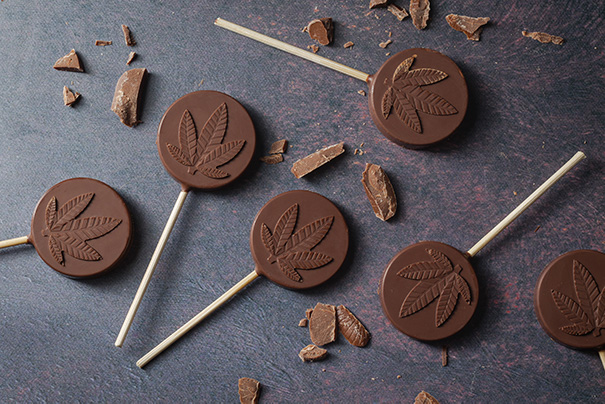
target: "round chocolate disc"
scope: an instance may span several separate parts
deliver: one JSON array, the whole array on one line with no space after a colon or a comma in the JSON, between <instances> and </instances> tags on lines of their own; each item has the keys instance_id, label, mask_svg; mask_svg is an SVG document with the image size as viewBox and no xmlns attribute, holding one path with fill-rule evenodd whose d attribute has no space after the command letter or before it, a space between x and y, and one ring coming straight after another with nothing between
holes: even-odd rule
<instances>
[{"instance_id":1,"label":"round chocolate disc","mask_svg":"<svg viewBox=\"0 0 605 404\"><path fill-rule=\"evenodd\" d=\"M402 250L390 261L383 274L380 291L382 307L389 320L397 329L411 337L421 340L439 340L453 335L462 329L470 320L477 306L479 294L479 285L474 271L466 255L449 245L432 241L424 241L412 245Z\"/></svg>"},{"instance_id":2,"label":"round chocolate disc","mask_svg":"<svg viewBox=\"0 0 605 404\"><path fill-rule=\"evenodd\" d=\"M534 306L539 321L545 332L555 341L572 348L583 349L605 349L605 291L605 254L592 250L576 250L564 254L557 258L548 265L541 274L537 283L534 296Z\"/></svg>"},{"instance_id":3,"label":"round chocolate disc","mask_svg":"<svg viewBox=\"0 0 605 404\"><path fill-rule=\"evenodd\" d=\"M434 50L422 48L415 48L400 52L388 59L377 72L368 79L369 91L369 107L372 118L379 130L391 141L410 148L420 148L434 144L448 137L459 127L466 113L468 102L468 92L466 82L458 66L448 57Z\"/></svg>"},{"instance_id":4,"label":"round chocolate disc","mask_svg":"<svg viewBox=\"0 0 605 404\"><path fill-rule=\"evenodd\" d=\"M168 108L159 125L157 142L160 158L167 171L187 190L191 188L214 189L230 183L242 174L251 162L254 152L256 140L254 125L246 109L237 101L226 94L214 91L197 91L181 97Z\"/></svg>"},{"instance_id":5,"label":"round chocolate disc","mask_svg":"<svg viewBox=\"0 0 605 404\"><path fill-rule=\"evenodd\" d=\"M124 255L130 243L132 228L130 216L126 205L117 192L103 182L88 178L73 178L61 182L55 185L44 194L37 205L32 218L31 233L28 238L40 256L50 267L67 276L78 278L96 276L113 267Z\"/></svg>"},{"instance_id":6,"label":"round chocolate disc","mask_svg":"<svg viewBox=\"0 0 605 404\"><path fill-rule=\"evenodd\" d=\"M347 253L349 240L348 229L344 217L336 206L328 199L314 192L298 190L283 193L271 199L258 213L251 228L250 241L251 251L256 265L255 269L257 273L284 287L295 289L304 289L316 286L330 279L342 265Z\"/></svg>"}]
</instances>

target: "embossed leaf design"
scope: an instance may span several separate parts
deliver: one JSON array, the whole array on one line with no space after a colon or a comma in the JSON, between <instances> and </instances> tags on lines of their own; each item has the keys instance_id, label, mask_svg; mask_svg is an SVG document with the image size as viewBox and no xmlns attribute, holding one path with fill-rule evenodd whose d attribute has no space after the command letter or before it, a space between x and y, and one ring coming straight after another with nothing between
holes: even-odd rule
<instances>
[{"instance_id":1,"label":"embossed leaf design","mask_svg":"<svg viewBox=\"0 0 605 404\"><path fill-rule=\"evenodd\" d=\"M599 295L598 287L593 277L587 269L581 263L574 259L573 264L573 277L575 290L579 301L580 306L584 312L588 315L588 319L591 325L595 326L595 316L597 308Z\"/></svg>"},{"instance_id":2,"label":"embossed leaf design","mask_svg":"<svg viewBox=\"0 0 605 404\"><path fill-rule=\"evenodd\" d=\"M272 232L264 222L261 227L261 239L265 248L269 254L268 261L272 263L276 262L283 273L291 279L298 282L303 282L302 278L296 269L310 270L324 266L333 260L331 256L310 250L318 245L328 232L334 220L334 216L324 217L308 224L293 234L297 221L299 209L299 205L295 203L286 210L279 218Z\"/></svg>"},{"instance_id":3,"label":"embossed leaf design","mask_svg":"<svg viewBox=\"0 0 605 404\"><path fill-rule=\"evenodd\" d=\"M559 310L568 320L576 325L579 325L590 329L585 333L587 333L593 330L593 328L589 321L588 316L576 302L571 298L556 290L551 290L552 297L556 305Z\"/></svg>"},{"instance_id":4,"label":"embossed leaf design","mask_svg":"<svg viewBox=\"0 0 605 404\"><path fill-rule=\"evenodd\" d=\"M166 142L167 148L171 156L179 163L188 168L188 172L193 175L198 171L210 178L218 179L228 177L229 173L217 168L233 160L245 145L246 140L237 140L222 144L227 129L228 119L228 112L227 105L223 102L208 119L198 135L194 121L189 110L184 110L179 127L179 147Z\"/></svg>"},{"instance_id":5,"label":"embossed leaf design","mask_svg":"<svg viewBox=\"0 0 605 404\"><path fill-rule=\"evenodd\" d=\"M454 287L455 274L453 273L448 275L446 279L446 283L440 295L437 305L435 323L437 327L441 326L449 317L452 313L454 309L457 302L458 294Z\"/></svg>"},{"instance_id":6,"label":"embossed leaf design","mask_svg":"<svg viewBox=\"0 0 605 404\"><path fill-rule=\"evenodd\" d=\"M404 301L400 310L400 317L408 316L424 308L440 295L444 287L447 279L443 278L438 281L432 280L420 282L409 292Z\"/></svg>"},{"instance_id":7,"label":"embossed leaf design","mask_svg":"<svg viewBox=\"0 0 605 404\"><path fill-rule=\"evenodd\" d=\"M86 193L78 196L68 201L57 211L57 201L56 197L51 198L46 208L45 215L46 228L41 232L44 236L49 238L49 249L53 257L59 264L64 265L64 258L62 253L64 252L76 258L89 261L102 259L101 255L85 241L98 238L110 232L121 223L120 219L105 217L98 217L76 218L88 207L95 193Z\"/></svg>"},{"instance_id":8,"label":"embossed leaf design","mask_svg":"<svg viewBox=\"0 0 605 404\"><path fill-rule=\"evenodd\" d=\"M417 111L421 111L428 114L441 116L456 114L457 110L449 101L438 95L420 87L436 83L447 78L447 73L433 68L422 68L410 70L416 55L404 60L395 70L391 84L386 91L382 100L382 112L385 119L389 118L390 112L393 108L396 114L401 121L417 133L422 133L422 126Z\"/></svg>"},{"instance_id":9,"label":"embossed leaf design","mask_svg":"<svg viewBox=\"0 0 605 404\"><path fill-rule=\"evenodd\" d=\"M397 275L408 279L419 280L437 278L453 270L450 260L442 253L433 249L426 249L427 253L433 258L433 261L413 263L405 267L398 272Z\"/></svg>"}]
</instances>

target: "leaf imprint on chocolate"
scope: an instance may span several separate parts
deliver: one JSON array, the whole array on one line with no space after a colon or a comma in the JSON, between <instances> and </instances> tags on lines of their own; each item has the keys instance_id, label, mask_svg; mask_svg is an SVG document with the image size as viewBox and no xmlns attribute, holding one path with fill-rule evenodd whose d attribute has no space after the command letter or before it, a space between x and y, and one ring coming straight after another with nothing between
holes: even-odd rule
<instances>
[{"instance_id":1,"label":"leaf imprint on chocolate","mask_svg":"<svg viewBox=\"0 0 605 404\"><path fill-rule=\"evenodd\" d=\"M432 261L425 261L413 263L400 270L396 275L409 279L421 281L413 287L404 300L399 313L402 318L413 314L428 306L431 302L438 298L435 320L436 327L442 326L453 313L460 295L469 306L471 302L471 293L467 282L460 274L463 268L458 265L454 267L448 257L439 251L427 248L426 252L432 257Z\"/></svg>"},{"instance_id":2,"label":"leaf imprint on chocolate","mask_svg":"<svg viewBox=\"0 0 605 404\"><path fill-rule=\"evenodd\" d=\"M173 158L188 169L188 173L193 175L198 171L210 178L218 179L228 177L230 174L217 168L228 163L241 151L246 141L242 140L232 141L222 144L227 129L228 117L227 105L223 102L207 120L202 130L198 133L193 119L188 109L184 111L180 122L178 135L179 147L166 143L168 150Z\"/></svg>"},{"instance_id":3,"label":"leaf imprint on chocolate","mask_svg":"<svg viewBox=\"0 0 605 404\"><path fill-rule=\"evenodd\" d=\"M422 133L422 125L417 111L439 116L452 115L458 113L456 108L444 98L421 87L436 83L447 78L447 73L433 68L422 68L409 70L416 56L415 54L402 62L396 69L393 75L392 83L388 88L382 98L382 112L385 119L389 118L392 108L401 121L417 133Z\"/></svg>"},{"instance_id":4,"label":"leaf imprint on chocolate","mask_svg":"<svg viewBox=\"0 0 605 404\"><path fill-rule=\"evenodd\" d=\"M578 336L586 335L592 332L594 336L599 336L601 328L605 328L605 288L600 292L597 284L594 278L587 268L578 261L574 259L572 272L574 288L579 304L574 300L566 295L552 288L551 293L554 302L561 313L571 324L559 328L567 334Z\"/></svg>"},{"instance_id":5,"label":"leaf imprint on chocolate","mask_svg":"<svg viewBox=\"0 0 605 404\"><path fill-rule=\"evenodd\" d=\"M330 263L334 259L326 254L310 251L320 243L329 231L335 216L324 217L304 226L294 233L298 216L299 205L295 203L284 212L277 222L272 232L264 222L261 227L261 239L265 248L270 255L267 259L270 263L277 263L282 272L292 280L298 282L303 282L302 278L296 269L310 270L318 268Z\"/></svg>"},{"instance_id":6,"label":"leaf imprint on chocolate","mask_svg":"<svg viewBox=\"0 0 605 404\"><path fill-rule=\"evenodd\" d=\"M94 261L101 260L102 256L85 241L98 238L110 232L121 223L121 219L106 217L95 217L77 218L89 205L95 194L90 192L71 199L57 210L58 203L57 198L53 196L46 206L45 217L46 228L42 230L42 235L49 238L49 249L53 257L59 264L64 265L64 252L79 260Z\"/></svg>"}]
</instances>

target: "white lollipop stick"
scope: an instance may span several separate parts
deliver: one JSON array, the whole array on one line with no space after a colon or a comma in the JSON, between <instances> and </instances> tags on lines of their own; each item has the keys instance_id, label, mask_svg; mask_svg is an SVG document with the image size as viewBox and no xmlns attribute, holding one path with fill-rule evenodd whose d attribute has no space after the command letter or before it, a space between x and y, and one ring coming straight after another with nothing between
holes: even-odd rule
<instances>
[{"instance_id":1,"label":"white lollipop stick","mask_svg":"<svg viewBox=\"0 0 605 404\"><path fill-rule=\"evenodd\" d=\"M547 180L497 225L471 248L467 253L470 257L474 256L519 216L541 196L578 163L586 157L584 153L579 151L554 174Z\"/></svg>"},{"instance_id":2,"label":"white lollipop stick","mask_svg":"<svg viewBox=\"0 0 605 404\"><path fill-rule=\"evenodd\" d=\"M27 236L22 236L24 237L19 237L2 241L0 241L0 249L4 248L18 245L25 244L29 242L29 240Z\"/></svg>"},{"instance_id":3,"label":"white lollipop stick","mask_svg":"<svg viewBox=\"0 0 605 404\"><path fill-rule=\"evenodd\" d=\"M217 17L214 23L216 25L241 35L302 58L342 73L365 82L367 82L369 75L360 71L305 50L267 36Z\"/></svg>"},{"instance_id":4,"label":"white lollipop stick","mask_svg":"<svg viewBox=\"0 0 605 404\"><path fill-rule=\"evenodd\" d=\"M189 191L180 191L180 193L173 209L162 233L158 243L150 261L143 278L134 298L115 343L115 347L121 347L124 341L144 295L151 280L153 274L169 237L187 196Z\"/></svg>"}]
</instances>

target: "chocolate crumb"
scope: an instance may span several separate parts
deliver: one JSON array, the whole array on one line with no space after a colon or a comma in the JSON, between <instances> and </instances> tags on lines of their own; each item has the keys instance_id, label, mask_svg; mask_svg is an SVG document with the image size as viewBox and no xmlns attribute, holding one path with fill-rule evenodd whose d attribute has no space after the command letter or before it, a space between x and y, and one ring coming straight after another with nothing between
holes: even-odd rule
<instances>
[{"instance_id":1,"label":"chocolate crumb","mask_svg":"<svg viewBox=\"0 0 605 404\"><path fill-rule=\"evenodd\" d=\"M300 351L298 355L303 362L308 362L319 361L324 359L328 356L328 351L315 345L311 344L305 347Z\"/></svg>"},{"instance_id":2,"label":"chocolate crumb","mask_svg":"<svg viewBox=\"0 0 605 404\"><path fill-rule=\"evenodd\" d=\"M136 68L124 72L117 82L111 107L111 110L117 114L122 123L130 127L137 125L139 123L138 116L140 105L139 99L144 81L148 71L144 68Z\"/></svg>"},{"instance_id":3,"label":"chocolate crumb","mask_svg":"<svg viewBox=\"0 0 605 404\"><path fill-rule=\"evenodd\" d=\"M350 41L346 42L343 46L345 48L350 48L355 45L354 44L354 43Z\"/></svg>"},{"instance_id":4,"label":"chocolate crumb","mask_svg":"<svg viewBox=\"0 0 605 404\"><path fill-rule=\"evenodd\" d=\"M538 230L539 230L541 226L539 224L534 231L535 234Z\"/></svg>"},{"instance_id":5,"label":"chocolate crumb","mask_svg":"<svg viewBox=\"0 0 605 404\"><path fill-rule=\"evenodd\" d=\"M366 346L370 339L370 334L360 321L343 305L339 305L336 310L337 312L337 322L340 332L350 344L358 347L362 347Z\"/></svg>"},{"instance_id":6,"label":"chocolate crumb","mask_svg":"<svg viewBox=\"0 0 605 404\"><path fill-rule=\"evenodd\" d=\"M389 56L392 54L389 52L388 52L384 55Z\"/></svg>"},{"instance_id":7,"label":"chocolate crumb","mask_svg":"<svg viewBox=\"0 0 605 404\"><path fill-rule=\"evenodd\" d=\"M306 318L304 318L300 320L298 324L299 327L307 327L308 323L308 319Z\"/></svg>"},{"instance_id":8,"label":"chocolate crumb","mask_svg":"<svg viewBox=\"0 0 605 404\"><path fill-rule=\"evenodd\" d=\"M73 48L68 54L62 57L55 62L53 68L57 70L75 72L84 72L82 65L76 52Z\"/></svg>"},{"instance_id":9,"label":"chocolate crumb","mask_svg":"<svg viewBox=\"0 0 605 404\"><path fill-rule=\"evenodd\" d=\"M354 151L354 153L352 154L357 155L359 151L359 149L355 148Z\"/></svg>"},{"instance_id":10,"label":"chocolate crumb","mask_svg":"<svg viewBox=\"0 0 605 404\"><path fill-rule=\"evenodd\" d=\"M387 41L379 43L379 46L384 49L385 48L393 42L391 39L388 39Z\"/></svg>"},{"instance_id":11,"label":"chocolate crumb","mask_svg":"<svg viewBox=\"0 0 605 404\"><path fill-rule=\"evenodd\" d=\"M430 7L430 0L410 0L409 13L412 19L413 23L416 28L420 30L426 28L429 17Z\"/></svg>"},{"instance_id":12,"label":"chocolate crumb","mask_svg":"<svg viewBox=\"0 0 605 404\"><path fill-rule=\"evenodd\" d=\"M318 52L320 48L316 45L310 45L306 47L311 50L313 53L317 53Z\"/></svg>"},{"instance_id":13,"label":"chocolate crumb","mask_svg":"<svg viewBox=\"0 0 605 404\"><path fill-rule=\"evenodd\" d=\"M377 217L382 220L385 221L394 216L397 206L396 196L390 180L384 170L378 165L368 163L362 174L362 181L366 194Z\"/></svg>"},{"instance_id":14,"label":"chocolate crumb","mask_svg":"<svg viewBox=\"0 0 605 404\"><path fill-rule=\"evenodd\" d=\"M323 367L322 372L326 372L326 369L324 368Z\"/></svg>"},{"instance_id":15,"label":"chocolate crumb","mask_svg":"<svg viewBox=\"0 0 605 404\"><path fill-rule=\"evenodd\" d=\"M448 364L448 350L447 346L443 346L442 349L442 358L441 356L442 362L442 367L446 367Z\"/></svg>"},{"instance_id":16,"label":"chocolate crumb","mask_svg":"<svg viewBox=\"0 0 605 404\"><path fill-rule=\"evenodd\" d=\"M357 93L363 96L366 96L366 92L363 90L358 90Z\"/></svg>"},{"instance_id":17,"label":"chocolate crumb","mask_svg":"<svg viewBox=\"0 0 605 404\"><path fill-rule=\"evenodd\" d=\"M200 79L202 80L198 83L198 87L201 87L203 85L204 81L204 79Z\"/></svg>"},{"instance_id":18,"label":"chocolate crumb","mask_svg":"<svg viewBox=\"0 0 605 404\"><path fill-rule=\"evenodd\" d=\"M130 52L128 58L126 62L127 65L131 65L130 64L134 59L136 56L136 52Z\"/></svg>"},{"instance_id":19,"label":"chocolate crumb","mask_svg":"<svg viewBox=\"0 0 605 404\"><path fill-rule=\"evenodd\" d=\"M539 32L534 32L522 31L522 35L533 39L538 41L542 43L552 43L558 45L562 45L564 41L562 37L552 35L547 33Z\"/></svg>"},{"instance_id":20,"label":"chocolate crumb","mask_svg":"<svg viewBox=\"0 0 605 404\"><path fill-rule=\"evenodd\" d=\"M123 32L126 46L132 46L136 45L136 41L132 38L132 34L128 26L126 25L121 25Z\"/></svg>"},{"instance_id":21,"label":"chocolate crumb","mask_svg":"<svg viewBox=\"0 0 605 404\"><path fill-rule=\"evenodd\" d=\"M370 0L369 7L369 9L372 9L380 7L384 7L388 5L389 0Z\"/></svg>"},{"instance_id":22,"label":"chocolate crumb","mask_svg":"<svg viewBox=\"0 0 605 404\"><path fill-rule=\"evenodd\" d=\"M400 379L403 377L401 375L396 375L398 376L395 378Z\"/></svg>"},{"instance_id":23,"label":"chocolate crumb","mask_svg":"<svg viewBox=\"0 0 605 404\"><path fill-rule=\"evenodd\" d=\"M269 153L270 154L272 154L285 153L287 149L288 143L289 142L285 139L281 139L273 143L270 148Z\"/></svg>"},{"instance_id":24,"label":"chocolate crumb","mask_svg":"<svg viewBox=\"0 0 605 404\"><path fill-rule=\"evenodd\" d=\"M307 309L305 313L306 318L309 320L311 319L311 314L312 316L313 309Z\"/></svg>"},{"instance_id":25,"label":"chocolate crumb","mask_svg":"<svg viewBox=\"0 0 605 404\"><path fill-rule=\"evenodd\" d=\"M270 155L264 156L260 158L261 161L267 164L271 165L276 164L284 161L282 154L272 154Z\"/></svg>"},{"instance_id":26,"label":"chocolate crumb","mask_svg":"<svg viewBox=\"0 0 605 404\"><path fill-rule=\"evenodd\" d=\"M291 171L298 179L306 175L344 153L344 142L341 142L321 149L305 157L294 162Z\"/></svg>"},{"instance_id":27,"label":"chocolate crumb","mask_svg":"<svg viewBox=\"0 0 605 404\"><path fill-rule=\"evenodd\" d=\"M311 39L315 40L322 45L328 45L332 42L333 38L334 28L333 23L331 18L323 18L310 21L307 26L307 30Z\"/></svg>"},{"instance_id":28,"label":"chocolate crumb","mask_svg":"<svg viewBox=\"0 0 605 404\"><path fill-rule=\"evenodd\" d=\"M112 45L112 41L96 40L95 43L96 46L105 46Z\"/></svg>"},{"instance_id":29,"label":"chocolate crumb","mask_svg":"<svg viewBox=\"0 0 605 404\"><path fill-rule=\"evenodd\" d=\"M301 32L308 32L308 28L309 27L305 26L301 29Z\"/></svg>"},{"instance_id":30,"label":"chocolate crumb","mask_svg":"<svg viewBox=\"0 0 605 404\"><path fill-rule=\"evenodd\" d=\"M392 33L390 30L388 33L389 38L390 37L392 37Z\"/></svg>"},{"instance_id":31,"label":"chocolate crumb","mask_svg":"<svg viewBox=\"0 0 605 404\"><path fill-rule=\"evenodd\" d=\"M477 18L452 14L450 14L445 17L447 22L453 29L464 33L468 40L480 41L480 35L483 29L483 26L489 22L491 18L485 17L477 17Z\"/></svg>"},{"instance_id":32,"label":"chocolate crumb","mask_svg":"<svg viewBox=\"0 0 605 404\"><path fill-rule=\"evenodd\" d=\"M389 4L387 8L387 10L393 14L399 21L403 21L405 18L409 16L408 12L404 9L394 4ZM389 38L391 35L391 33L389 33Z\"/></svg>"},{"instance_id":33,"label":"chocolate crumb","mask_svg":"<svg viewBox=\"0 0 605 404\"><path fill-rule=\"evenodd\" d=\"M436 399L428 393L424 391L421 391L416 397L414 403L415 404L439 404L438 400Z\"/></svg>"},{"instance_id":34,"label":"chocolate crumb","mask_svg":"<svg viewBox=\"0 0 605 404\"><path fill-rule=\"evenodd\" d=\"M366 142L362 142L359 147L363 147L365 143Z\"/></svg>"},{"instance_id":35,"label":"chocolate crumb","mask_svg":"<svg viewBox=\"0 0 605 404\"><path fill-rule=\"evenodd\" d=\"M63 86L63 95L64 105L67 106L72 106L80 97L80 93L76 92L75 95L67 86Z\"/></svg>"},{"instance_id":36,"label":"chocolate crumb","mask_svg":"<svg viewBox=\"0 0 605 404\"><path fill-rule=\"evenodd\" d=\"M318 346L322 346L335 341L336 337L336 310L335 306L321 303L317 303L311 315L309 326L310 336L313 343Z\"/></svg>"},{"instance_id":37,"label":"chocolate crumb","mask_svg":"<svg viewBox=\"0 0 605 404\"><path fill-rule=\"evenodd\" d=\"M240 404L256 404L259 402L260 388L260 384L257 380L250 378L245 377L238 380L238 391L240 399Z\"/></svg>"}]
</instances>

